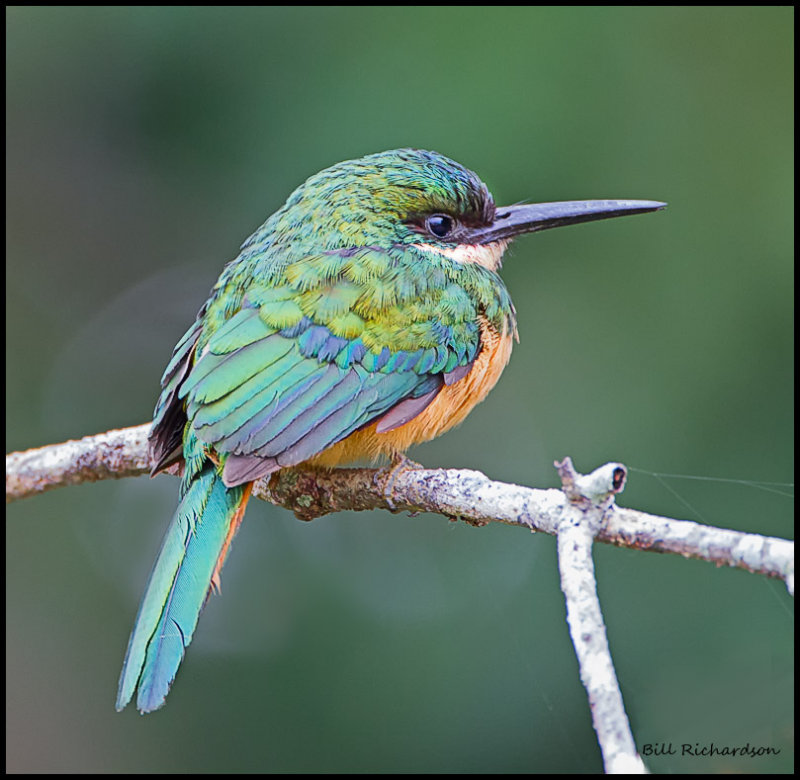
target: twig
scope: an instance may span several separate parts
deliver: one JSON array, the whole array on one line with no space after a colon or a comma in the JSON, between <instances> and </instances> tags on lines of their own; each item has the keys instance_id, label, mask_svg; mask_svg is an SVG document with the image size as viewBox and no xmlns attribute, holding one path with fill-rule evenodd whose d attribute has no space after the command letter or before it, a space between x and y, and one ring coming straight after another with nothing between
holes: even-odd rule
<instances>
[{"instance_id":1,"label":"twig","mask_svg":"<svg viewBox=\"0 0 800 780\"><path fill-rule=\"evenodd\" d=\"M556 464L571 508L564 513L557 532L558 559L562 590L565 596L569 629L579 664L581 680L587 692L594 725L607 773L646 774L644 764L636 749L608 645L605 626L599 601L591 551L593 542L613 508L613 497L623 489L627 470L620 464L607 464L588 476L577 475L568 457Z\"/></svg>"},{"instance_id":2,"label":"twig","mask_svg":"<svg viewBox=\"0 0 800 780\"><path fill-rule=\"evenodd\" d=\"M146 439L150 429L150 423L129 428L115 430L57 444L6 455L6 503L60 487L113 478L119 478L142 475L150 470Z\"/></svg>"},{"instance_id":3,"label":"twig","mask_svg":"<svg viewBox=\"0 0 800 780\"><path fill-rule=\"evenodd\" d=\"M563 490L543 490L494 481L477 471L406 469L393 474L389 490L378 469L286 470L256 484L253 495L289 509L303 521L341 510L388 509L392 511L431 512L479 526L495 521L557 535L562 590L566 598L568 622L607 773L642 773L647 771L636 750L610 654L596 587L591 551L593 540L644 550L676 553L783 579L793 593L793 543L786 540L716 528L616 507L614 498L623 488L628 472L622 464L610 463L585 476L576 473L568 457L558 467ZM148 472L147 440L148 424L7 455L6 503L69 484L140 475Z\"/></svg>"},{"instance_id":4,"label":"twig","mask_svg":"<svg viewBox=\"0 0 800 780\"><path fill-rule=\"evenodd\" d=\"M257 484L253 495L292 510L299 519L308 520L341 510L389 509L437 513L479 526L491 522L500 522L556 535L559 522L569 503L563 491L537 489L491 480L478 471L449 469L401 471L392 482L390 494L385 494L375 469L338 469L331 471L283 470L277 478ZM597 537L597 541L641 550L675 553L782 579L793 594L794 544L788 540L739 532L614 506ZM90 481L141 475L150 471L145 441L150 425L143 425L6 455L6 503L51 489Z\"/></svg>"}]
</instances>

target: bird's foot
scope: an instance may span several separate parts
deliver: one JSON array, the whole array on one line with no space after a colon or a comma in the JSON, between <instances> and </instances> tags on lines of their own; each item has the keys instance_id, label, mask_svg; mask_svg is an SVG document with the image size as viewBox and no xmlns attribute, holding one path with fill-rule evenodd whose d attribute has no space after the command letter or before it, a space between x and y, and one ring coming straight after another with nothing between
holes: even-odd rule
<instances>
[{"instance_id":1,"label":"bird's foot","mask_svg":"<svg viewBox=\"0 0 800 780\"><path fill-rule=\"evenodd\" d=\"M390 464L377 470L373 479L374 483L377 487L381 487L384 497L391 511L398 511L392 497L392 493L397 477L403 472L409 470L423 469L425 467L421 464L412 460L400 452L396 452L392 455Z\"/></svg>"}]
</instances>

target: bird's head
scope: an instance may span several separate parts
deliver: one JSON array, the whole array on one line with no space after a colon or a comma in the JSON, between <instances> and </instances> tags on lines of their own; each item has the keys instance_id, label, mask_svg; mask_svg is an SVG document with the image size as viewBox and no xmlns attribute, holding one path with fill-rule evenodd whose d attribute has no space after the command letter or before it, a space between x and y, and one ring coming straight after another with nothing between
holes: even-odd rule
<instances>
[{"instance_id":1,"label":"bird's head","mask_svg":"<svg viewBox=\"0 0 800 780\"><path fill-rule=\"evenodd\" d=\"M341 250L366 246L387 247L413 245L465 262L474 262L495 269L507 244L518 235L564 225L656 210L666 204L650 201L628 201L608 200L529 204L497 207L487 187L476 174L450 159L435 152L401 148L339 163L312 176L291 195L284 206L267 223L273 243L319 250Z\"/></svg>"}]
</instances>

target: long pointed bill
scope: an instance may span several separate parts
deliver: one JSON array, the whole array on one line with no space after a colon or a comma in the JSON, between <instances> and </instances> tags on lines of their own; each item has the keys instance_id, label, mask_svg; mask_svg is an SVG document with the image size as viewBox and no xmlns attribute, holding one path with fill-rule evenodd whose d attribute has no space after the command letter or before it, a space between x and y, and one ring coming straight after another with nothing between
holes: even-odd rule
<instances>
[{"instance_id":1,"label":"long pointed bill","mask_svg":"<svg viewBox=\"0 0 800 780\"><path fill-rule=\"evenodd\" d=\"M589 200L516 205L497 209L495 219L491 225L475 230L471 237L477 243L484 244L503 239L510 239L518 235L561 226L622 216L651 212L664 208L667 203L641 200Z\"/></svg>"}]
</instances>

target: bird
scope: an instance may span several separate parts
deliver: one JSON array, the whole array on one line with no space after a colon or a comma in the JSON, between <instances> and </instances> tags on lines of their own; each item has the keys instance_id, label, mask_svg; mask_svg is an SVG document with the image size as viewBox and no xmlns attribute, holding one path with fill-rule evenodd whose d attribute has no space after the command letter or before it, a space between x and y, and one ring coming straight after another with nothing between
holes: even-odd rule
<instances>
[{"instance_id":1,"label":"bird","mask_svg":"<svg viewBox=\"0 0 800 780\"><path fill-rule=\"evenodd\" d=\"M517 236L559 226L656 211L667 204L644 200L590 200L497 206L485 184L472 171L439 153L411 148L391 150L341 162L310 177L244 243L235 259L227 264L191 326L177 344L165 370L148 441L153 476L170 468L181 473L178 503L145 590L127 648L118 688L116 710L122 711L137 693L136 706L143 715L163 706L208 597L220 588L220 573L245 512L254 482L286 468L330 468L354 461L387 459L402 468L405 451L412 445L432 439L460 423L494 386L508 362L517 333L515 307L498 272L507 246Z\"/></svg>"}]
</instances>

